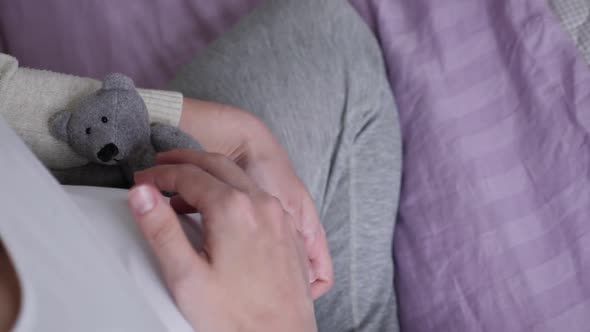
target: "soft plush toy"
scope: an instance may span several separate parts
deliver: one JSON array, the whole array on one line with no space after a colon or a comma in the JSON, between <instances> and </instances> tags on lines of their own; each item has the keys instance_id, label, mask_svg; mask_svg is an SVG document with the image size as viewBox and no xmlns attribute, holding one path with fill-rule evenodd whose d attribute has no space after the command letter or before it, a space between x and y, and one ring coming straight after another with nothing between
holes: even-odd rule
<instances>
[{"instance_id":1,"label":"soft plush toy","mask_svg":"<svg viewBox=\"0 0 590 332\"><path fill-rule=\"evenodd\" d=\"M159 123L150 124L146 105L136 90L133 81L124 75L116 73L105 76L101 89L81 101L75 110L63 110L50 119L50 131L56 138L67 143L75 152L89 160L90 164L85 166L53 172L62 184L102 185L100 186L118 185L119 180L125 180L128 186L133 183L133 173L153 166L156 153L179 148L201 150L200 145L192 138L175 127Z\"/></svg>"}]
</instances>

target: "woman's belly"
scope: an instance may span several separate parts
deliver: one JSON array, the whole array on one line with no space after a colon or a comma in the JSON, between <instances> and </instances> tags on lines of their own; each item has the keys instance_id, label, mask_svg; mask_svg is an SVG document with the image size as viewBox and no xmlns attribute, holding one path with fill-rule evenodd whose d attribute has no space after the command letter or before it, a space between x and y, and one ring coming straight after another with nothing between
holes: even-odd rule
<instances>
[{"instance_id":1,"label":"woman's belly","mask_svg":"<svg viewBox=\"0 0 590 332\"><path fill-rule=\"evenodd\" d=\"M175 305L171 296L167 290L159 272L155 259L137 227L127 206L127 190L91 187L64 186L72 199L88 217L90 221L90 226L97 236L101 238L109 249L114 251L115 255L119 260L135 283L145 299L157 314L161 322L171 331L193 331Z\"/></svg>"}]
</instances>

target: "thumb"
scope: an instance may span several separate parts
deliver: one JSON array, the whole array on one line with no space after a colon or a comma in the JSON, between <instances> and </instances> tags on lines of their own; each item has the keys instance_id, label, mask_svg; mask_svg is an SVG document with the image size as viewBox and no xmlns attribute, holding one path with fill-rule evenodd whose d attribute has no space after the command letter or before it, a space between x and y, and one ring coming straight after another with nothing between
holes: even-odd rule
<instances>
[{"instance_id":1,"label":"thumb","mask_svg":"<svg viewBox=\"0 0 590 332\"><path fill-rule=\"evenodd\" d=\"M157 189L151 185L141 184L131 189L129 193L129 205L137 223L156 256L169 287L173 290L176 286L189 278L193 278L208 271L208 263L196 253L186 237L176 214Z\"/></svg>"}]
</instances>

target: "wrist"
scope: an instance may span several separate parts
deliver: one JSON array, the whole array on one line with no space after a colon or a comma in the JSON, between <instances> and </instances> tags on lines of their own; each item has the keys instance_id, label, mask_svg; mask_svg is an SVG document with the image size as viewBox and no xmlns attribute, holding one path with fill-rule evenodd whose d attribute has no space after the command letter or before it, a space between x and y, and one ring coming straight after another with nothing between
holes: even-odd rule
<instances>
[{"instance_id":1,"label":"wrist","mask_svg":"<svg viewBox=\"0 0 590 332\"><path fill-rule=\"evenodd\" d=\"M195 138L206 151L222 154L237 162L244 162L258 158L264 158L265 151L277 144L269 129L258 119L253 115L243 110L231 106L188 98L184 98L183 106L179 124L179 128Z\"/></svg>"}]
</instances>

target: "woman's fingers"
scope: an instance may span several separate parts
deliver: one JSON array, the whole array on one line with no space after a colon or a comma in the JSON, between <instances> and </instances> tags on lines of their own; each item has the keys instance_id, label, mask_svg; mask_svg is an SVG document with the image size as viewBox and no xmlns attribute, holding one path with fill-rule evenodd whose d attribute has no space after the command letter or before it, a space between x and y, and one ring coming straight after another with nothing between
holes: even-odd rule
<instances>
[{"instance_id":1,"label":"woman's fingers","mask_svg":"<svg viewBox=\"0 0 590 332\"><path fill-rule=\"evenodd\" d=\"M225 157L219 155L202 152L196 152L188 150L177 150L157 155L157 163L161 165L136 174L135 182L140 183L144 182L153 183L159 190L179 193L170 200L170 206L178 213L188 213L199 212L206 215L208 210L212 211L227 210L228 205L235 209L241 205L244 211L248 206L237 194L242 193L254 200L262 194L257 186L241 168ZM301 229L303 236L308 257L312 297L318 298L329 290L333 284L333 271L325 234L319 231L309 234L305 231L314 230L320 225L318 217L314 216L304 216L304 219L314 219L315 223Z\"/></svg>"},{"instance_id":2,"label":"woman's fingers","mask_svg":"<svg viewBox=\"0 0 590 332\"><path fill-rule=\"evenodd\" d=\"M233 331L245 326L255 330L274 331L289 328L294 331L315 331L314 311L309 282L307 278L305 243L301 239L292 216L284 210L278 199L258 189L247 180L247 176L240 168L236 169L221 158L213 158L205 153L191 158L190 163L160 165L135 174L135 180L138 185L130 191L130 205L141 228L157 256L169 287L175 298L180 309L197 330ZM170 203L179 208L196 208L201 214L208 258L200 257L188 242L173 209L160 194L159 190L178 193ZM283 317L282 319L260 320L255 317ZM219 313L223 313L225 319L219 319ZM265 301L252 301L261 297Z\"/></svg>"},{"instance_id":3,"label":"woman's fingers","mask_svg":"<svg viewBox=\"0 0 590 332\"><path fill-rule=\"evenodd\" d=\"M252 179L234 162L228 158L220 154L201 152L190 150L175 150L169 152L161 153L156 156L156 163L160 165L167 164L191 164L197 166L221 180L243 192L250 193L257 192L259 189Z\"/></svg>"},{"instance_id":4,"label":"woman's fingers","mask_svg":"<svg viewBox=\"0 0 590 332\"><path fill-rule=\"evenodd\" d=\"M334 281L334 272L327 240L325 232L310 196L309 195L302 199L303 208L301 218L302 223L301 228L304 238L312 273L314 274L315 279L311 285L311 289L313 298L317 299L329 291L333 287Z\"/></svg>"},{"instance_id":5,"label":"woman's fingers","mask_svg":"<svg viewBox=\"0 0 590 332\"><path fill-rule=\"evenodd\" d=\"M184 164L182 165L166 165L156 166L140 172L135 173L135 183L147 183L152 184L161 191L174 192L178 193L189 205L197 209L200 213L204 214L218 209L222 203L221 200L228 192L234 190L226 184L198 167L191 165Z\"/></svg>"},{"instance_id":6,"label":"woman's fingers","mask_svg":"<svg viewBox=\"0 0 590 332\"><path fill-rule=\"evenodd\" d=\"M174 210L176 213L181 214L189 214L199 212L194 207L189 204L179 195L176 195L170 198L170 205Z\"/></svg>"},{"instance_id":7,"label":"woman's fingers","mask_svg":"<svg viewBox=\"0 0 590 332\"><path fill-rule=\"evenodd\" d=\"M240 222L243 215L252 212L253 203L252 198L246 193L232 187L197 166L186 164L180 165L166 165L156 166L144 171L135 174L135 183L146 183L153 184L158 190L169 192L176 192L186 204L195 208L203 216L202 220L205 232L210 232L209 243L217 243L222 236L223 230L232 229Z\"/></svg>"},{"instance_id":8,"label":"woman's fingers","mask_svg":"<svg viewBox=\"0 0 590 332\"><path fill-rule=\"evenodd\" d=\"M303 204L308 204L306 209L307 215L301 217L300 230L305 240L306 250L308 254L309 270L309 276L313 297L317 299L331 289L334 282L333 269L326 238L312 201L309 197ZM156 159L157 164L190 164L199 167L229 185L233 186L239 190L248 193L259 191L258 187L250 177L236 164L224 156L202 152L195 152L191 150L177 150L159 154ZM180 194L171 199L170 205L178 213L184 214L197 212L197 209Z\"/></svg>"},{"instance_id":9,"label":"woman's fingers","mask_svg":"<svg viewBox=\"0 0 590 332\"><path fill-rule=\"evenodd\" d=\"M315 275L315 279L311 285L312 298L317 299L329 291L333 287L334 281L333 265L332 265L324 229L322 228L314 243L313 248L308 248L308 252L313 257L310 257L311 271L313 271Z\"/></svg>"},{"instance_id":10,"label":"woman's fingers","mask_svg":"<svg viewBox=\"0 0 590 332\"><path fill-rule=\"evenodd\" d=\"M140 228L151 247L159 262L162 271L168 283L171 288L185 280L208 271L208 263L196 253L186 238L176 214L164 199L157 189L149 185L144 184L134 187L129 193L129 205Z\"/></svg>"},{"instance_id":11,"label":"woman's fingers","mask_svg":"<svg viewBox=\"0 0 590 332\"><path fill-rule=\"evenodd\" d=\"M260 190L255 183L250 178L241 168L228 158L222 155L213 153L201 152L190 150L176 150L168 152L161 153L156 156L156 163L160 165L191 164L195 166L219 179L228 185L246 193L255 193ZM180 195L171 198L170 204L175 211L180 214L186 214L198 212L198 209Z\"/></svg>"}]
</instances>

